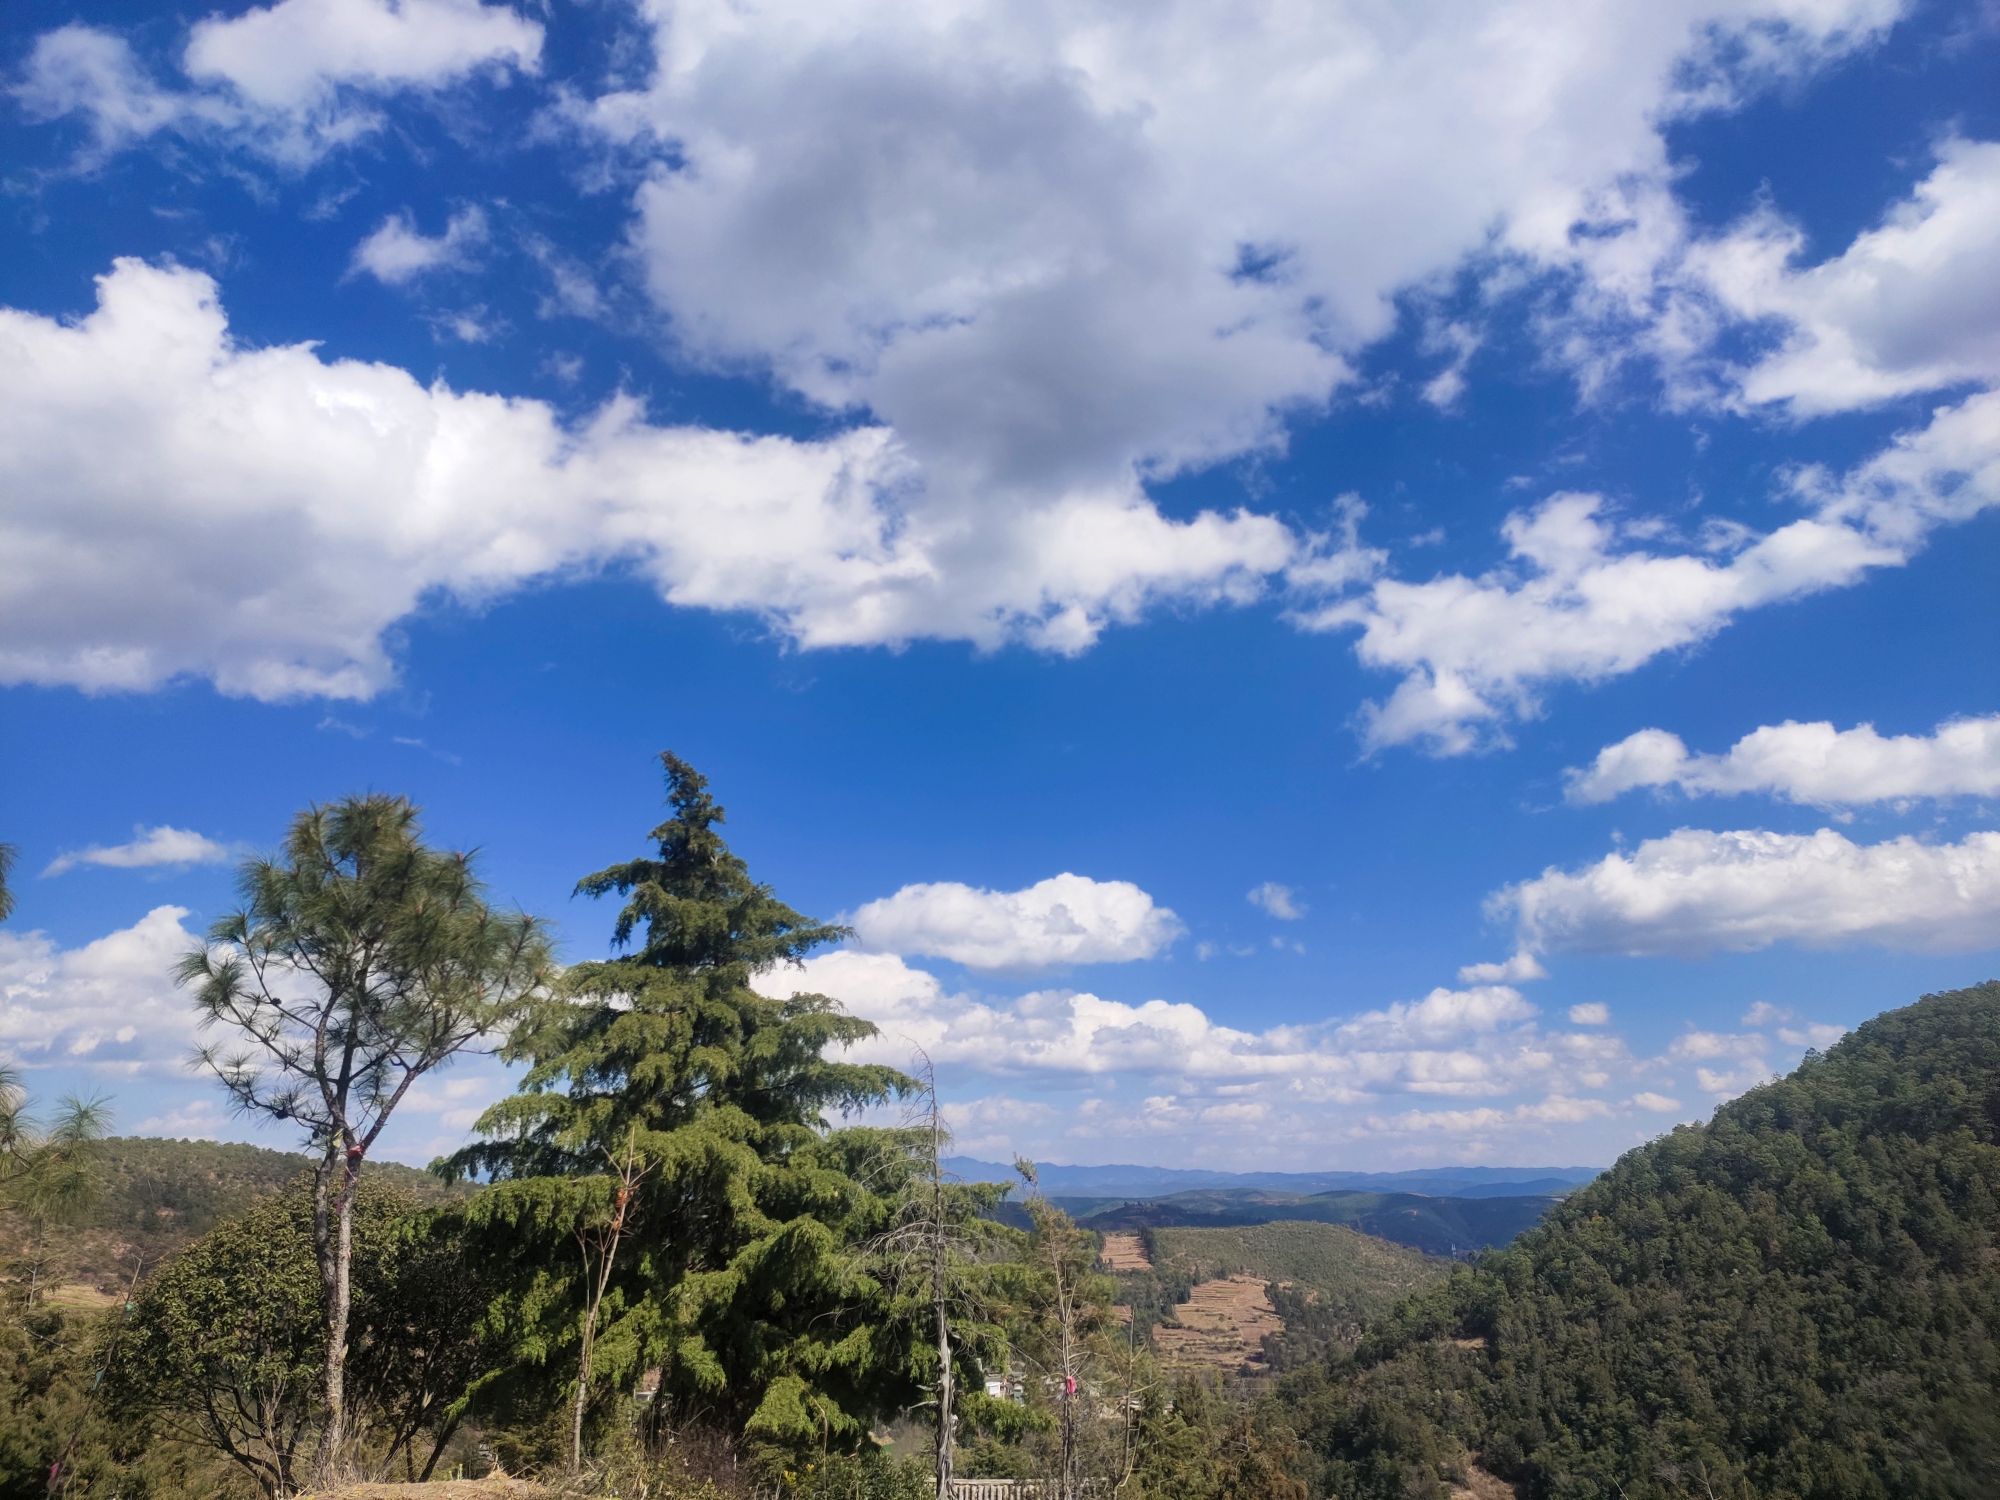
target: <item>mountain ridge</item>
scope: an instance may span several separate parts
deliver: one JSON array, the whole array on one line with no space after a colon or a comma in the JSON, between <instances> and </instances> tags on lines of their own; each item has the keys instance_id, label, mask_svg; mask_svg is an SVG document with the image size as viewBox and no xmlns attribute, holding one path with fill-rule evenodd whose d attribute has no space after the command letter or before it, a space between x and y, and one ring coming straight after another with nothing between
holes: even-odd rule
<instances>
[{"instance_id":1,"label":"mountain ridge","mask_svg":"<svg viewBox=\"0 0 2000 1500\"><path fill-rule=\"evenodd\" d=\"M1335 1170L1318 1172L1242 1171L1158 1167L1135 1164L1037 1164L1036 1171L1041 1191L1051 1196L1150 1199L1178 1192L1205 1190L1265 1190L1308 1195L1333 1191L1400 1192L1459 1198L1553 1195L1558 1184L1565 1193L1596 1178L1605 1168L1532 1166L1453 1166L1389 1171ZM1019 1180L1014 1167L965 1155L946 1158L945 1168L965 1181L1011 1182Z\"/></svg>"}]
</instances>

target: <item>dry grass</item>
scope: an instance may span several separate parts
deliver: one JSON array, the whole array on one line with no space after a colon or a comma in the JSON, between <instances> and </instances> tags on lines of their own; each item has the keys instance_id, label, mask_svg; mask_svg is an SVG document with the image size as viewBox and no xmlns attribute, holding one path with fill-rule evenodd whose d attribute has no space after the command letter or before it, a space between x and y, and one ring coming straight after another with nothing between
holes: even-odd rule
<instances>
[{"instance_id":1,"label":"dry grass","mask_svg":"<svg viewBox=\"0 0 2000 1500\"><path fill-rule=\"evenodd\" d=\"M1204 1365L1228 1371L1254 1372L1263 1366L1262 1338L1283 1328L1283 1323L1269 1299L1264 1278L1236 1275L1195 1285L1188 1300L1175 1308L1175 1322L1158 1325L1153 1331L1154 1346L1168 1363Z\"/></svg>"},{"instance_id":2,"label":"dry grass","mask_svg":"<svg viewBox=\"0 0 2000 1500\"><path fill-rule=\"evenodd\" d=\"M1128 1232L1108 1232L1104 1235L1101 1256L1103 1265L1112 1272L1144 1271L1152 1268L1152 1263L1140 1234Z\"/></svg>"},{"instance_id":3,"label":"dry grass","mask_svg":"<svg viewBox=\"0 0 2000 1500\"><path fill-rule=\"evenodd\" d=\"M347 1485L302 1496L300 1500L555 1500L554 1492L528 1482L503 1476L494 1476L479 1480L436 1481L427 1483L363 1483Z\"/></svg>"},{"instance_id":4,"label":"dry grass","mask_svg":"<svg viewBox=\"0 0 2000 1500\"><path fill-rule=\"evenodd\" d=\"M1514 1486L1476 1464L1469 1461L1466 1466L1466 1478L1464 1484L1455 1484L1448 1493L1448 1500L1518 1500L1518 1492Z\"/></svg>"},{"instance_id":5,"label":"dry grass","mask_svg":"<svg viewBox=\"0 0 2000 1500\"><path fill-rule=\"evenodd\" d=\"M123 1292L108 1292L100 1287L81 1282L65 1282L48 1287L40 1299L48 1306L75 1311L98 1312L118 1306L123 1299Z\"/></svg>"}]
</instances>

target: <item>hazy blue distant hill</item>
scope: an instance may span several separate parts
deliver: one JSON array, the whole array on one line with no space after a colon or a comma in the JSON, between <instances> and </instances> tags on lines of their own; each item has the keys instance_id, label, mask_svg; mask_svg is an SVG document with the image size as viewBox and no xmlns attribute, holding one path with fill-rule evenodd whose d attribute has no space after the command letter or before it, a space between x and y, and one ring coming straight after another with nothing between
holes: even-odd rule
<instances>
[{"instance_id":1,"label":"hazy blue distant hill","mask_svg":"<svg viewBox=\"0 0 2000 1500\"><path fill-rule=\"evenodd\" d=\"M1202 1189L1263 1190L1298 1195L1343 1191L1420 1194L1445 1197L1559 1196L1596 1178L1602 1168L1533 1166L1515 1167L1464 1166L1389 1172L1347 1171L1303 1172L1236 1172L1130 1165L1037 1165L1041 1187L1051 1198L1150 1199ZM1011 1166L968 1157L955 1157L947 1160L947 1168L966 1181L1014 1182L1019 1179Z\"/></svg>"}]
</instances>

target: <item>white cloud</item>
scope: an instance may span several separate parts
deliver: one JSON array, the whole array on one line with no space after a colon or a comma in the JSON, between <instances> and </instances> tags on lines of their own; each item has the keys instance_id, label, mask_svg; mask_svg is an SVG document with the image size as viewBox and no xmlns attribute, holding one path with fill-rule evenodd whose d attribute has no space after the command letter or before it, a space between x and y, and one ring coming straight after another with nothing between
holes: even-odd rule
<instances>
[{"instance_id":1,"label":"white cloud","mask_svg":"<svg viewBox=\"0 0 2000 1500\"><path fill-rule=\"evenodd\" d=\"M1741 1016L1742 1024L1754 1027L1764 1027L1793 1019L1794 1013L1791 1009L1779 1006L1767 1001L1756 1001Z\"/></svg>"},{"instance_id":2,"label":"white cloud","mask_svg":"<svg viewBox=\"0 0 2000 1500\"><path fill-rule=\"evenodd\" d=\"M472 252L487 239L488 229L485 213L476 206L470 206L450 216L443 234L429 237L418 231L411 215L406 212L388 217L357 246L353 259L354 270L366 272L386 284L402 285L435 270L461 268L468 264Z\"/></svg>"},{"instance_id":3,"label":"white cloud","mask_svg":"<svg viewBox=\"0 0 2000 1500\"><path fill-rule=\"evenodd\" d=\"M1300 920L1308 910L1290 887L1280 883L1267 881L1252 889L1247 895L1248 901L1274 918L1287 921Z\"/></svg>"},{"instance_id":4,"label":"white cloud","mask_svg":"<svg viewBox=\"0 0 2000 1500\"><path fill-rule=\"evenodd\" d=\"M1488 903L1493 914L1514 916L1522 942L1540 951L1559 949L1637 954L1689 954L1760 949L1782 941L1821 947L1863 943L1913 950L1970 951L1993 947L2000 924L2000 832L1971 833L1957 844L1924 844L1908 836L1862 846L1827 828L1807 835L1682 829L1575 871L1551 870L1496 893Z\"/></svg>"},{"instance_id":5,"label":"white cloud","mask_svg":"<svg viewBox=\"0 0 2000 1500\"><path fill-rule=\"evenodd\" d=\"M1420 1001L1394 1003L1382 1010L1372 1011L1339 1026L1338 1034L1343 1041L1392 1046L1441 1041L1470 1034L1491 1033L1506 1025L1530 1020L1537 1012L1515 989L1497 985L1455 991L1437 987Z\"/></svg>"},{"instance_id":6,"label":"white cloud","mask_svg":"<svg viewBox=\"0 0 2000 1500\"><path fill-rule=\"evenodd\" d=\"M102 154L167 128L192 126L230 126L240 119L239 111L223 99L181 92L160 86L146 72L123 37L107 31L72 23L38 36L22 74L10 92L30 120L47 121L74 114L83 116L90 130L95 154Z\"/></svg>"},{"instance_id":7,"label":"white cloud","mask_svg":"<svg viewBox=\"0 0 2000 1500\"><path fill-rule=\"evenodd\" d=\"M1134 492L1074 496L1052 513L916 518L902 508L903 457L884 430L862 426L816 442L649 424L631 399L615 398L578 427L566 428L547 404L422 385L396 366L324 359L308 345L253 349L233 341L207 276L125 260L100 280L98 309L75 323L0 309L0 551L16 562L0 591L0 682L67 684L90 690L143 689L191 673L236 696L368 698L394 678L383 634L433 592L478 605L534 580L612 564L633 567L675 605L755 613L801 646L873 644L927 637L1081 650L1105 623L1133 619L1155 604L1241 598L1292 553L1280 523L1245 515L1169 520Z\"/></svg>"},{"instance_id":8,"label":"white cloud","mask_svg":"<svg viewBox=\"0 0 2000 1500\"><path fill-rule=\"evenodd\" d=\"M830 412L867 413L891 429L910 460L912 518L999 511L1052 517L1079 495L1134 495L1142 482L1281 444L1289 415L1323 406L1351 377L1351 357L1396 327L1399 294L1476 257L1568 270L1576 257L1570 229L1617 183L1670 184L1664 122L1695 110L1726 107L1771 77L1792 76L1879 36L1900 10L1894 0L1667 0L1651 5L1532 0L1468 17L1452 6L1024 7L984 0L940 8L649 0L656 63L645 85L565 105L569 118L616 149L650 157L633 239L650 293L693 358L760 369ZM1427 391L1435 403L1456 399L1478 330L1446 322L1434 340L1451 361ZM1329 155L1326 141L1366 143Z\"/></svg>"},{"instance_id":9,"label":"white cloud","mask_svg":"<svg viewBox=\"0 0 2000 1500\"><path fill-rule=\"evenodd\" d=\"M1547 972L1535 955L1522 949L1503 961L1479 962L1462 966L1457 973L1461 982L1472 984L1515 984L1529 982L1547 977Z\"/></svg>"},{"instance_id":10,"label":"white cloud","mask_svg":"<svg viewBox=\"0 0 2000 1500\"><path fill-rule=\"evenodd\" d=\"M1588 1002L1569 1006L1567 1014L1572 1025L1603 1026L1609 1024L1610 1014L1608 1005L1602 1002Z\"/></svg>"},{"instance_id":11,"label":"white cloud","mask_svg":"<svg viewBox=\"0 0 2000 1500\"><path fill-rule=\"evenodd\" d=\"M1656 1092L1646 1091L1633 1095L1630 1102L1633 1107L1654 1113L1669 1113L1678 1111L1682 1108L1681 1101Z\"/></svg>"},{"instance_id":12,"label":"white cloud","mask_svg":"<svg viewBox=\"0 0 2000 1500\"><path fill-rule=\"evenodd\" d=\"M13 92L32 120L80 116L90 130L97 156L166 130L225 135L233 143L296 167L380 128L382 119L369 102L402 91L438 91L482 72L534 72L539 65L542 26L504 7L463 0L284 0L228 18L213 15L192 27L180 62L193 87L162 84L142 65L122 35L74 23L40 35Z\"/></svg>"},{"instance_id":13,"label":"white cloud","mask_svg":"<svg viewBox=\"0 0 2000 1500\"><path fill-rule=\"evenodd\" d=\"M127 1073L188 1057L197 1033L194 1007L172 978L176 962L199 941L184 924L187 908L163 904L135 923L75 949L61 949L45 933L0 931L0 1052L30 1066L57 1063Z\"/></svg>"},{"instance_id":14,"label":"white cloud","mask_svg":"<svg viewBox=\"0 0 2000 1500\"><path fill-rule=\"evenodd\" d=\"M42 872L44 877L56 876L82 865L127 869L224 863L231 857L229 847L193 831L162 825L150 828L136 827L133 840L117 845L95 845L58 855Z\"/></svg>"},{"instance_id":15,"label":"white cloud","mask_svg":"<svg viewBox=\"0 0 2000 1500\"><path fill-rule=\"evenodd\" d=\"M1718 1069L1699 1067L1695 1070L1695 1081L1701 1090L1720 1099L1732 1097L1767 1081L1774 1076L1770 1067L1760 1059L1753 1059L1737 1067Z\"/></svg>"},{"instance_id":16,"label":"white cloud","mask_svg":"<svg viewBox=\"0 0 2000 1500\"><path fill-rule=\"evenodd\" d=\"M218 1103L209 1098L197 1098L141 1119L132 1128L131 1133L140 1136L156 1136L176 1139L219 1140L231 1123Z\"/></svg>"},{"instance_id":17,"label":"white cloud","mask_svg":"<svg viewBox=\"0 0 2000 1500\"><path fill-rule=\"evenodd\" d=\"M1484 1108L1434 1111L1410 1110L1391 1116L1371 1116L1362 1124L1361 1133L1372 1135L1395 1135L1434 1131L1460 1135L1472 1135L1500 1129L1577 1123L1609 1116L1612 1107L1604 1100L1553 1094L1544 1099L1506 1109Z\"/></svg>"},{"instance_id":18,"label":"white cloud","mask_svg":"<svg viewBox=\"0 0 2000 1500\"><path fill-rule=\"evenodd\" d=\"M1635 788L1672 788L1691 796L1760 793L1807 805L1836 806L1911 799L2000 795L2000 715L1945 721L1931 735L1881 735L1870 723L1843 730L1825 721L1759 727L1721 754L1692 754L1677 736L1659 729L1645 729L1601 750L1590 767L1566 772L1567 796L1574 803L1602 803Z\"/></svg>"},{"instance_id":19,"label":"white cloud","mask_svg":"<svg viewBox=\"0 0 2000 1500\"><path fill-rule=\"evenodd\" d=\"M225 84L256 106L275 111L302 112L324 107L336 88L347 87L374 94L437 88L484 69L537 70L544 37L541 25L504 6L469 0L283 0L230 18L210 17L192 27L185 51L185 69L191 77Z\"/></svg>"},{"instance_id":20,"label":"white cloud","mask_svg":"<svg viewBox=\"0 0 2000 1500\"><path fill-rule=\"evenodd\" d=\"M902 1066L920 1046L936 1064L1000 1074L1202 1081L1214 1089L1255 1084L1307 1103L1346 1102L1380 1093L1496 1097L1557 1079L1595 1080L1627 1058L1622 1040L1604 1035L1544 1034L1527 1024L1535 1010L1511 990L1439 991L1341 1021L1249 1031L1221 1024L1195 1005L1155 999L1133 1004L1071 990L1041 990L1003 999L947 991L937 978L892 955L843 950L809 959L802 971L776 970L758 981L767 993L823 992L879 1027L882 1035L854 1049L856 1057Z\"/></svg>"},{"instance_id":21,"label":"white cloud","mask_svg":"<svg viewBox=\"0 0 2000 1500\"><path fill-rule=\"evenodd\" d=\"M1853 409L1916 393L2000 379L2000 159L2000 143L1949 139L1941 144L1933 170L1875 227L1859 235L1840 253L1813 265L1799 265L1807 235L1767 209L1725 235L1690 246L1682 270L1692 295L1704 297L1726 318L1781 329L1776 347L1745 363L1722 368L1711 377L1744 406L1780 405L1800 417Z\"/></svg>"},{"instance_id":22,"label":"white cloud","mask_svg":"<svg viewBox=\"0 0 2000 1500\"><path fill-rule=\"evenodd\" d=\"M1873 569L1907 564L1938 526L1961 522L2000 502L2000 392L1986 392L1937 410L1925 427L1905 434L1843 476L1806 469L1792 483L1810 513L1761 536L1739 527L1713 527L1701 552L1653 549L1654 525L1620 528L1600 496L1566 492L1508 518L1501 529L1512 561L1480 576L1444 575L1419 583L1378 576L1359 591L1300 608L1297 618L1306 629L1358 629L1357 655L1369 666L1405 674L1388 700L1365 708L1362 728L1370 748L1417 742L1440 754L1460 754L1505 740L1507 721L1538 712L1540 694L1554 683L1598 681L1632 672L1664 653L1702 643L1745 611L1856 583Z\"/></svg>"},{"instance_id":23,"label":"white cloud","mask_svg":"<svg viewBox=\"0 0 2000 1500\"><path fill-rule=\"evenodd\" d=\"M992 891L955 882L915 883L858 908L849 920L860 941L870 948L898 954L938 956L979 969L1029 968L1072 963L1118 962L1154 957L1184 931L1176 915L1130 881L1101 881L1064 872L1017 891Z\"/></svg>"},{"instance_id":24,"label":"white cloud","mask_svg":"<svg viewBox=\"0 0 2000 1500\"><path fill-rule=\"evenodd\" d=\"M1766 1049L1766 1039L1759 1033L1721 1033L1692 1028L1677 1037L1668 1049L1667 1058L1678 1061L1760 1056Z\"/></svg>"},{"instance_id":25,"label":"white cloud","mask_svg":"<svg viewBox=\"0 0 2000 1500\"><path fill-rule=\"evenodd\" d=\"M1831 1046L1846 1035L1848 1028L1837 1024L1808 1022L1797 1026L1786 1026L1778 1028L1776 1035L1781 1042L1794 1047L1824 1049Z\"/></svg>"}]
</instances>

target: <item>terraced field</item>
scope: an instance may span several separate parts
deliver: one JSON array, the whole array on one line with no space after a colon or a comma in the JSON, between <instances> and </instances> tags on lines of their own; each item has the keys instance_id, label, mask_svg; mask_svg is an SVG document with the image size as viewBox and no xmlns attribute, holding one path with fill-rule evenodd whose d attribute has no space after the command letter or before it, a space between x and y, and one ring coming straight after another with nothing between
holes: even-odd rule
<instances>
[{"instance_id":1,"label":"terraced field","mask_svg":"<svg viewBox=\"0 0 2000 1500\"><path fill-rule=\"evenodd\" d=\"M1140 1235L1135 1232L1109 1232L1104 1235L1100 1258L1106 1269L1116 1273L1150 1270L1153 1264Z\"/></svg>"},{"instance_id":2,"label":"terraced field","mask_svg":"<svg viewBox=\"0 0 2000 1500\"><path fill-rule=\"evenodd\" d=\"M1232 1373L1257 1373L1264 1367L1263 1340L1267 1335L1281 1331L1284 1325L1269 1296L1266 1283L1261 1277L1238 1274L1194 1285L1188 1300L1175 1307L1175 1321L1158 1324L1153 1331L1154 1347L1168 1364L1206 1366Z\"/></svg>"}]
</instances>

